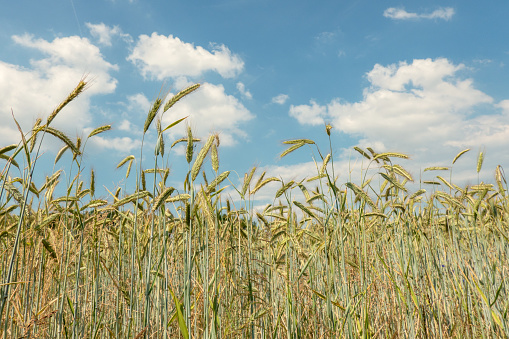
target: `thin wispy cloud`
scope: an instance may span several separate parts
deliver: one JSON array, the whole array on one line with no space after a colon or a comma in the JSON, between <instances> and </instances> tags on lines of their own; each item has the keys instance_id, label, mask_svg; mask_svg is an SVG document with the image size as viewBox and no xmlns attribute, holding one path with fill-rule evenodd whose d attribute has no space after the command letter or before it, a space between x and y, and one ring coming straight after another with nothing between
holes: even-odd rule
<instances>
[{"instance_id":1,"label":"thin wispy cloud","mask_svg":"<svg viewBox=\"0 0 509 339\"><path fill-rule=\"evenodd\" d=\"M246 90L245 86L242 82L238 82L236 85L237 89L241 94L244 97L248 99L252 99L252 94L247 90Z\"/></svg>"},{"instance_id":2,"label":"thin wispy cloud","mask_svg":"<svg viewBox=\"0 0 509 339\"><path fill-rule=\"evenodd\" d=\"M275 104L283 105L289 98L290 97L286 94L280 94L272 98L272 103L277 103Z\"/></svg>"},{"instance_id":3,"label":"thin wispy cloud","mask_svg":"<svg viewBox=\"0 0 509 339\"><path fill-rule=\"evenodd\" d=\"M387 9L383 12L384 17L390 18L396 20L401 20L424 19L442 19L447 21L451 19L455 13L454 9L450 7L444 8L440 8L430 13L422 13L408 12L403 8L396 8L392 7Z\"/></svg>"},{"instance_id":4,"label":"thin wispy cloud","mask_svg":"<svg viewBox=\"0 0 509 339\"><path fill-rule=\"evenodd\" d=\"M91 35L96 39L100 45L107 46L112 46L112 40L116 37L120 37L124 41L129 42L133 42L132 37L128 34L123 33L122 29L118 26L114 26L112 27L107 25L103 23L95 24L89 23L85 23L85 24L89 30Z\"/></svg>"}]
</instances>

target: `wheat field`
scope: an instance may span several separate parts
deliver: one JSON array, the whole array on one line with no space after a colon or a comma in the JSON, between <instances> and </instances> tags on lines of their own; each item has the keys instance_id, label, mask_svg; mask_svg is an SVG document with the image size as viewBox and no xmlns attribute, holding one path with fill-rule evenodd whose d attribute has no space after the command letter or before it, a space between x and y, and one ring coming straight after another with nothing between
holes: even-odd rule
<instances>
[{"instance_id":1,"label":"wheat field","mask_svg":"<svg viewBox=\"0 0 509 339\"><path fill-rule=\"evenodd\" d=\"M412 192L406 185L419 180L394 161L407 159L407 155L394 152L378 153L372 149L355 148L376 174L359 182L341 182L334 168L331 143L322 149L311 139L288 140L282 157L310 146L316 154L316 172L307 179L286 182L253 169L245 174L242 185L233 185L229 171L219 171L219 135L212 135L201 142L188 127L186 136L167 146L163 133L186 120L181 119L168 126L161 126L161 116L180 100L199 88L198 84L181 91L165 103L161 97L155 100L144 125L144 133L155 127L158 136L150 168L143 167L143 145L138 156L130 155L117 164L127 177L135 178L136 185L127 189L112 188L109 199L96 198L95 172L82 172L87 140L112 128L108 124L95 129L85 138L73 139L49 125L88 86L85 78L43 122L40 118L26 135L20 130L20 143L0 148L2 163L0 194L0 338L500 338L509 337L509 261L509 204L506 179L502 167L496 167L493 183L459 187L447 178L452 166L468 149L458 153L450 167L431 167L424 170L436 173L435 180L422 182L421 188ZM64 145L55 158L56 164L65 152L73 154L70 164L60 164L73 180L62 181L60 168L39 184L34 181L43 138L57 138ZM160 165L167 163L168 150L179 144L185 145L188 171L180 188L166 186L170 169ZM267 187L275 187L272 203L259 210L253 208L254 196ZM482 151L472 172L475 179L483 164ZM325 130L330 141L330 125Z\"/></svg>"}]
</instances>

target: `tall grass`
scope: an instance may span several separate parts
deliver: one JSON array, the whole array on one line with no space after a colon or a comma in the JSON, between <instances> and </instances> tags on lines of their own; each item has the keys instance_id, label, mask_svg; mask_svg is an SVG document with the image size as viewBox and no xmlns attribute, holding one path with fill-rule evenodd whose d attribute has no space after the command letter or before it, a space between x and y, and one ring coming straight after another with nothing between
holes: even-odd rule
<instances>
[{"instance_id":1,"label":"tall grass","mask_svg":"<svg viewBox=\"0 0 509 339\"><path fill-rule=\"evenodd\" d=\"M88 138L107 131L111 126L101 126L84 139L73 140L49 126L61 109L77 97L87 84L83 81L41 126L40 120L27 135L20 130L21 143L0 149L5 165L1 173L0 200L0 269L1 277L0 332L3 338L221 338L242 337L265 338L387 338L413 337L426 338L500 338L509 336L508 301L509 210L506 180L501 165L495 169L494 184L481 184L461 188L452 182L451 167L431 167L425 171L440 171L433 181L423 182L420 189L412 193L406 186L415 179L394 160L408 157L399 153L377 153L371 149L355 148L370 166L360 182L341 182L334 168L331 142L325 154L312 139L288 140L283 156L309 146L316 155L317 171L308 180L286 182L251 169L237 188L227 171L220 169L218 135L212 135L202 144L188 128L187 136L167 148L163 133L185 119L162 128L160 116L200 85L190 86L165 103L158 97L148 114L144 127L144 134L156 123L157 140L150 169L140 159L131 154L119 163L129 177L135 164L136 186L131 191L113 190L109 200L95 198L95 172L85 176L82 163ZM37 186L33 179L42 139L47 133L65 143L56 160L66 151L72 151L72 161L64 169L70 179L62 183L59 169ZM169 174L167 164L174 160L170 152L177 143L186 143L188 172L182 180L184 190L166 185ZM273 203L258 211L253 208L256 193L270 185L275 192ZM480 171L484 155L480 152L476 172ZM453 165L463 155L463 150L452 161ZM213 168L203 165L208 156ZM330 142L330 125L325 128Z\"/></svg>"}]
</instances>

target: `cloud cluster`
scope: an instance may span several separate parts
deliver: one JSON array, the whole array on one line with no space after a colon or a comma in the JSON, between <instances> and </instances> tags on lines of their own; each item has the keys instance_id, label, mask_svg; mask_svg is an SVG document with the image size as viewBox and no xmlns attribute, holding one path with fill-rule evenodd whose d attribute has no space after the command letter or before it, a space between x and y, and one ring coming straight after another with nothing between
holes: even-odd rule
<instances>
[{"instance_id":1,"label":"cloud cluster","mask_svg":"<svg viewBox=\"0 0 509 339\"><path fill-rule=\"evenodd\" d=\"M350 103L335 97L329 104L321 105L312 100L309 105L291 106L289 114L302 124L319 125L331 121L336 130L356 137L363 146L377 145L378 150L402 151L414 155L419 161L448 160L439 158L447 155L446 148L450 149L449 156L462 148L485 146L493 151L508 154L502 150L508 146L509 134L509 101L505 100L495 104L493 98L474 87L473 80L460 77L465 65L455 65L446 59L417 59L411 63L403 62L387 66L377 65L365 75L371 85L364 90L362 101ZM498 161L509 160L504 154Z\"/></svg>"},{"instance_id":2,"label":"cloud cluster","mask_svg":"<svg viewBox=\"0 0 509 339\"><path fill-rule=\"evenodd\" d=\"M85 75L90 82L90 86L80 97L66 107L54 122L55 126L71 132L79 131L91 121L92 117L89 110L91 97L98 94L112 93L116 87L117 81L112 77L111 72L116 71L118 67L106 61L98 48L91 43L88 39L75 36L56 38L52 41L37 39L30 35L26 34L19 36L13 36L13 41L19 45L42 53L43 57L38 59L31 59L29 69L18 65L0 62L0 119L4 122L0 136L0 144L4 144L18 141L19 137L11 116L11 108L25 131L29 130L37 117L45 118L62 101Z\"/></svg>"},{"instance_id":3,"label":"cloud cluster","mask_svg":"<svg viewBox=\"0 0 509 339\"><path fill-rule=\"evenodd\" d=\"M385 10L383 14L385 17L397 20L425 19L437 19L450 20L455 13L454 9L449 7L445 8L440 8L428 14L424 13L419 14L419 13L408 12L402 8L396 8L392 7Z\"/></svg>"},{"instance_id":4,"label":"cloud cluster","mask_svg":"<svg viewBox=\"0 0 509 339\"><path fill-rule=\"evenodd\" d=\"M231 78L235 76L243 70L244 63L240 57L234 54L224 45L212 45L212 50L209 51L202 47L187 43L172 35L166 36L158 34L154 32L151 36L145 35L141 35L128 59L136 65L140 70L143 76L154 79L162 80L166 78L187 77L197 77L208 71L213 71L218 73L225 78Z\"/></svg>"}]
</instances>

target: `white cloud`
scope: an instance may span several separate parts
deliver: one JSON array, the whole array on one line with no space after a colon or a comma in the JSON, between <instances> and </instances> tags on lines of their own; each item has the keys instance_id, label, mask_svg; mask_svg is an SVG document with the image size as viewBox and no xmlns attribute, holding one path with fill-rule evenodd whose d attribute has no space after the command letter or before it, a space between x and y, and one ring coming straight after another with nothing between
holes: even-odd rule
<instances>
[{"instance_id":1,"label":"white cloud","mask_svg":"<svg viewBox=\"0 0 509 339\"><path fill-rule=\"evenodd\" d=\"M254 115L251 113L234 97L225 93L225 88L221 85L216 85L208 83L203 83L199 89L180 101L163 115L163 126L166 126L175 121L186 116L190 116L186 121L192 125L194 135L205 139L210 133L219 132L220 136L221 145L230 146L235 144L239 138L246 139L247 135L241 128L242 124L254 118ZM181 123L170 130L170 134L175 138L185 134L185 124Z\"/></svg>"},{"instance_id":2,"label":"white cloud","mask_svg":"<svg viewBox=\"0 0 509 339\"><path fill-rule=\"evenodd\" d=\"M18 141L17 131L11 116L11 108L25 131L29 130L37 117L45 118L69 94L82 78L86 75L90 85L82 95L63 109L54 121L55 127L74 133L89 125L92 119L89 109L91 96L101 94L110 93L115 90L117 82L109 73L119 68L105 60L97 47L90 43L88 39L75 36L61 38L57 38L52 41L37 39L30 35L13 36L13 40L19 45L30 48L43 53L46 57L30 60L31 67L27 68L0 61L0 118L3 122L4 133L0 134L0 144Z\"/></svg>"},{"instance_id":3,"label":"white cloud","mask_svg":"<svg viewBox=\"0 0 509 339\"><path fill-rule=\"evenodd\" d=\"M352 103L336 98L326 105L320 105L313 101L308 105L292 106L289 113L302 124L315 125L328 121L332 122L334 130L357 137L363 146L377 145L375 150L401 151L412 155L420 163L446 162L450 164L452 157L460 150L467 147L476 148L484 146L499 155L496 161L503 162L509 161L506 149L509 145L509 101L505 100L495 105L490 96L475 88L472 79L463 79L459 73L466 68L462 65L455 65L446 59L416 59L410 64L404 62L387 66L376 65L366 76L371 85L363 91L363 100ZM481 107L483 115L477 115Z\"/></svg>"},{"instance_id":4,"label":"white cloud","mask_svg":"<svg viewBox=\"0 0 509 339\"><path fill-rule=\"evenodd\" d=\"M272 103L274 103L282 105L289 99L289 96L285 94L280 94L272 98Z\"/></svg>"},{"instance_id":5,"label":"white cloud","mask_svg":"<svg viewBox=\"0 0 509 339\"><path fill-rule=\"evenodd\" d=\"M146 115L151 107L151 103L146 96L142 93L136 93L138 94L131 95L127 97L128 101L127 106L128 110L131 111L137 112L142 115Z\"/></svg>"},{"instance_id":6,"label":"white cloud","mask_svg":"<svg viewBox=\"0 0 509 339\"><path fill-rule=\"evenodd\" d=\"M232 54L230 50L224 45L212 45L212 50L209 51L202 47L181 41L178 37L159 35L154 32L151 36L141 35L136 45L127 59L134 63L140 70L143 76L162 80L169 77L177 77L184 76L197 77L208 71L213 71L218 73L225 78L229 78L233 77L243 70L244 63L238 55Z\"/></svg>"},{"instance_id":7,"label":"white cloud","mask_svg":"<svg viewBox=\"0 0 509 339\"><path fill-rule=\"evenodd\" d=\"M241 82L238 82L236 85L237 89L242 95L243 96L248 99L252 99L252 95L249 91L245 89L245 85Z\"/></svg>"},{"instance_id":8,"label":"white cloud","mask_svg":"<svg viewBox=\"0 0 509 339\"><path fill-rule=\"evenodd\" d=\"M324 124L324 119L322 119L326 116L327 112L326 107L317 104L315 101L311 100L310 105L299 105L297 106L291 105L289 112L290 116L296 118L299 123L304 124L317 125Z\"/></svg>"},{"instance_id":9,"label":"white cloud","mask_svg":"<svg viewBox=\"0 0 509 339\"><path fill-rule=\"evenodd\" d=\"M91 138L91 142L93 146L100 148L102 150L112 150L117 151L123 153L127 153L134 149L140 149L141 145L141 141L133 139L129 137L117 137L113 138L103 137L98 135Z\"/></svg>"},{"instance_id":10,"label":"white cloud","mask_svg":"<svg viewBox=\"0 0 509 339\"><path fill-rule=\"evenodd\" d=\"M87 28L89 29L91 34L94 38L98 39L98 43L105 46L112 46L112 38L118 36L127 42L132 42L132 37L128 34L124 34L119 26L108 26L103 23L95 24L90 23L86 23Z\"/></svg>"},{"instance_id":11,"label":"white cloud","mask_svg":"<svg viewBox=\"0 0 509 339\"><path fill-rule=\"evenodd\" d=\"M448 7L446 8L440 8L428 14L423 13L421 14L411 12L407 12L404 8L389 8L385 10L383 14L385 17L397 20L422 19L437 19L450 20L455 13L453 8Z\"/></svg>"}]
</instances>

